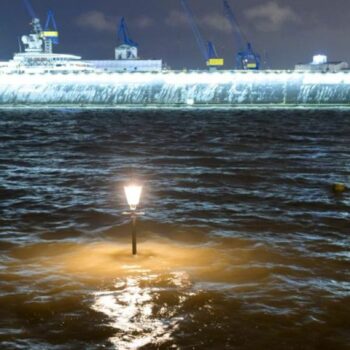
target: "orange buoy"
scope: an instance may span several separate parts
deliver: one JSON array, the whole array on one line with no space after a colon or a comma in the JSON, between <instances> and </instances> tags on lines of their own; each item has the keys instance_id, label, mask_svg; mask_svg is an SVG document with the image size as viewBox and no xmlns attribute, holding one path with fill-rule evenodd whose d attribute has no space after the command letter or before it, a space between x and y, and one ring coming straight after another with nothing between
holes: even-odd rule
<instances>
[{"instance_id":1,"label":"orange buoy","mask_svg":"<svg viewBox=\"0 0 350 350\"><path fill-rule=\"evenodd\" d=\"M332 188L333 192L338 193L342 193L348 190L347 186L345 184L341 183L337 183L333 184Z\"/></svg>"}]
</instances>

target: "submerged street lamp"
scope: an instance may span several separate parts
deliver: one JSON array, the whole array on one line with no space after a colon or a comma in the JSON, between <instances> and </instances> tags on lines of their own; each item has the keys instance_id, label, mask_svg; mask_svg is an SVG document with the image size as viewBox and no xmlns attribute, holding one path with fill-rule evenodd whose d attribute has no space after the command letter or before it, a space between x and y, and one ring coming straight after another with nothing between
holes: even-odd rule
<instances>
[{"instance_id":1,"label":"submerged street lamp","mask_svg":"<svg viewBox=\"0 0 350 350\"><path fill-rule=\"evenodd\" d=\"M126 215L130 215L132 220L132 253L133 255L137 255L137 243L136 226L136 222L137 216L142 215L144 214L140 212L137 212L137 207L139 204L142 192L142 186L136 185L129 185L124 187L124 189L127 201L130 208L130 211L125 213Z\"/></svg>"}]
</instances>

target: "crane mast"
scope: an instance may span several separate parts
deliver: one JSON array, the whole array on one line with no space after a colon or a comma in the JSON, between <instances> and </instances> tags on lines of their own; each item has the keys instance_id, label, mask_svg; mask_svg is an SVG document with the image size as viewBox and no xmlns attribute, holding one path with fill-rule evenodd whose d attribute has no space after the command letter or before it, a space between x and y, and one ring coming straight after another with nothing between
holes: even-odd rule
<instances>
[{"instance_id":1,"label":"crane mast","mask_svg":"<svg viewBox=\"0 0 350 350\"><path fill-rule=\"evenodd\" d=\"M117 31L117 35L119 40L119 46L116 48L115 53L115 58L118 60L135 60L139 59L138 54L138 44L130 37L128 28L125 17L122 17Z\"/></svg>"},{"instance_id":2,"label":"crane mast","mask_svg":"<svg viewBox=\"0 0 350 350\"><path fill-rule=\"evenodd\" d=\"M134 47L138 47L138 44L134 41L131 39L125 17L122 17L119 25L118 32L118 37L121 42L121 43Z\"/></svg>"},{"instance_id":3,"label":"crane mast","mask_svg":"<svg viewBox=\"0 0 350 350\"><path fill-rule=\"evenodd\" d=\"M48 10L47 18L44 30L42 33L42 35L46 40L50 42L51 46L51 53L52 51L52 45L58 45L59 43L59 34L56 22L55 16L52 10Z\"/></svg>"}]
</instances>

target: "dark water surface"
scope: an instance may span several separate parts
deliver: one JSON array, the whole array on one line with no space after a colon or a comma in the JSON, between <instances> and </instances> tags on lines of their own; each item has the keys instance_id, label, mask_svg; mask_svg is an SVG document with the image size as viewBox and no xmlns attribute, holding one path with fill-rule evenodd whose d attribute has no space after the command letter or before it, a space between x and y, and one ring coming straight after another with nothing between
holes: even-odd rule
<instances>
[{"instance_id":1,"label":"dark water surface","mask_svg":"<svg viewBox=\"0 0 350 350\"><path fill-rule=\"evenodd\" d=\"M350 192L336 196L331 190L331 183L338 182L350 183L350 112L334 111L158 111L102 111L0 112L0 349L218 349L350 349ZM130 257L130 223L122 213L126 208L122 185L130 178L137 178L145 184L141 207L147 214L138 222L140 255L136 258Z\"/></svg>"}]
</instances>

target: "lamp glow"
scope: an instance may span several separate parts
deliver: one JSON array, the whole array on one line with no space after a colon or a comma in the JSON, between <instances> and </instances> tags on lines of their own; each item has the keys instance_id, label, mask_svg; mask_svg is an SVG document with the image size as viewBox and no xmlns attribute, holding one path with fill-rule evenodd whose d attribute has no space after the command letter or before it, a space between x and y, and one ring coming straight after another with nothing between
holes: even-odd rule
<instances>
[{"instance_id":1,"label":"lamp glow","mask_svg":"<svg viewBox=\"0 0 350 350\"><path fill-rule=\"evenodd\" d=\"M138 205L139 205L140 200L142 191L142 186L130 185L132 186L125 186L124 189L127 200L128 203L131 211L135 211L136 210Z\"/></svg>"},{"instance_id":2,"label":"lamp glow","mask_svg":"<svg viewBox=\"0 0 350 350\"><path fill-rule=\"evenodd\" d=\"M323 64L327 64L328 60L327 56L323 55L315 55L314 57L313 55L313 60L312 64L317 65Z\"/></svg>"}]
</instances>

